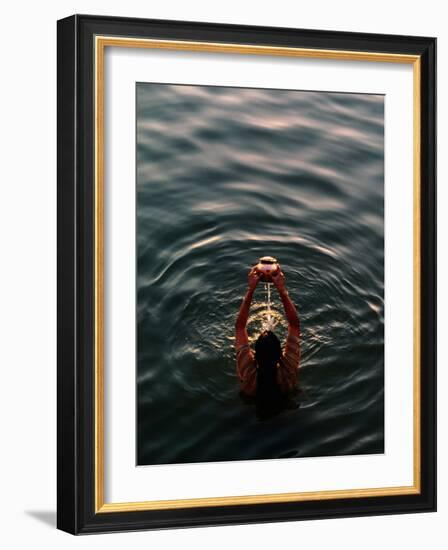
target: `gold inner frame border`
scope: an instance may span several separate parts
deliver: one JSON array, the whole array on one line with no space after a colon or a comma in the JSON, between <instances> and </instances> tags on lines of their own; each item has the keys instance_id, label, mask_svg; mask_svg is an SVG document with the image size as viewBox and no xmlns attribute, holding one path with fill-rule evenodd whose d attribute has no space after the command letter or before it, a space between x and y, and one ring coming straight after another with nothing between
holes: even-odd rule
<instances>
[{"instance_id":1,"label":"gold inner frame border","mask_svg":"<svg viewBox=\"0 0 448 550\"><path fill-rule=\"evenodd\" d=\"M96 36L94 41L95 123L95 166L94 183L95 187L94 224L95 229L94 324L95 329L94 342L94 381L95 457L94 462L95 494L94 513L122 512L269 503L292 502L421 494L421 427L420 418L421 398L420 375L421 371L420 356L420 321L421 303L420 288L421 266L421 179L420 175L421 159L420 127L421 123L421 56L400 54L253 45L118 37L114 36ZM233 496L191 498L187 499L108 503L104 501L104 285L104 59L106 47L138 48L216 53L224 53L295 57L334 60L403 63L413 65L413 300L414 304L413 341L413 485L375 488Z\"/></svg>"}]
</instances>

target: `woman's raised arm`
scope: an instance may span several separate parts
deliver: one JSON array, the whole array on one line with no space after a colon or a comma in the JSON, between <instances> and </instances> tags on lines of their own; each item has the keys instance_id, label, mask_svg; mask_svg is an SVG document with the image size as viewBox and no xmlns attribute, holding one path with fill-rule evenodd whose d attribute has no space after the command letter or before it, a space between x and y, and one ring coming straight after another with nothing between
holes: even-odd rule
<instances>
[{"instance_id":1,"label":"woman's raised arm","mask_svg":"<svg viewBox=\"0 0 448 550\"><path fill-rule=\"evenodd\" d=\"M244 344L248 342L248 337L246 328L249 315L250 307L254 292L257 284L260 279L260 275L254 267L248 274L248 288L241 304L235 325L236 339L236 346Z\"/></svg>"},{"instance_id":2,"label":"woman's raised arm","mask_svg":"<svg viewBox=\"0 0 448 550\"><path fill-rule=\"evenodd\" d=\"M286 288L285 277L282 271L280 269L277 274L272 276L272 280L278 291L283 304L284 309L286 318L288 322L289 328L290 333L298 336L300 331L300 322L296 307L292 301Z\"/></svg>"}]
</instances>

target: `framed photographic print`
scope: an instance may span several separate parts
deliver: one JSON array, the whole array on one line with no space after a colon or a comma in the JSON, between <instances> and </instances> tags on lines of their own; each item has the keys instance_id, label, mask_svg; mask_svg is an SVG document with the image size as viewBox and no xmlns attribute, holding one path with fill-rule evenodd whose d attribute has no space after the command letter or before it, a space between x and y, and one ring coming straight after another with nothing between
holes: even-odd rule
<instances>
[{"instance_id":1,"label":"framed photographic print","mask_svg":"<svg viewBox=\"0 0 448 550\"><path fill-rule=\"evenodd\" d=\"M435 38L429 38L75 15L58 22L58 528L74 534L130 530L434 511L436 507L435 276Z\"/></svg>"}]
</instances>

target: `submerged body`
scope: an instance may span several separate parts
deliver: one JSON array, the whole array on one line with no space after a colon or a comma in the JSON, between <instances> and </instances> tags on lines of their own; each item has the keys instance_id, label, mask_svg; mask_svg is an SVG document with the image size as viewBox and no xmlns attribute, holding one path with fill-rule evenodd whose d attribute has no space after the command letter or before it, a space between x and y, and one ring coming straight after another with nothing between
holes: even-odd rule
<instances>
[{"instance_id":1,"label":"submerged body","mask_svg":"<svg viewBox=\"0 0 448 550\"><path fill-rule=\"evenodd\" d=\"M286 290L284 274L279 270L277 274L272 276L272 280L278 291L284 307L286 317L288 321L288 333L283 351L278 339L272 331L263 331L258 338L255 348L255 352L250 348L247 331L247 322L252 298L257 284L261 278L260 274L255 267L248 275L248 289L240 308L235 327L236 333L236 346L237 372L242 393L248 396L255 397L264 401L276 401L289 394L297 387L300 356L300 324L297 311Z\"/></svg>"}]
</instances>

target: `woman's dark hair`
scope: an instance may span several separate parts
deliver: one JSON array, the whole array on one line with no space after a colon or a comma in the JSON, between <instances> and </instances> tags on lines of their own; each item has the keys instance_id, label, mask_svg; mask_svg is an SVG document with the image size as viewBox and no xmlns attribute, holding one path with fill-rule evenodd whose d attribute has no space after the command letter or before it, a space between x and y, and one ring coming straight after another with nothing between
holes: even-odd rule
<instances>
[{"instance_id":1,"label":"woman's dark hair","mask_svg":"<svg viewBox=\"0 0 448 550\"><path fill-rule=\"evenodd\" d=\"M277 382L277 365L281 357L282 351L280 342L276 335L271 331L263 331L259 336L255 345L255 358L258 366L257 375L257 393L256 398L258 407L265 409L277 408L281 401L281 392Z\"/></svg>"},{"instance_id":2,"label":"woman's dark hair","mask_svg":"<svg viewBox=\"0 0 448 550\"><path fill-rule=\"evenodd\" d=\"M258 338L255 345L255 355L258 366L273 365L275 366L280 359L281 355L281 345L277 336L271 330L266 330L261 333Z\"/></svg>"}]
</instances>

